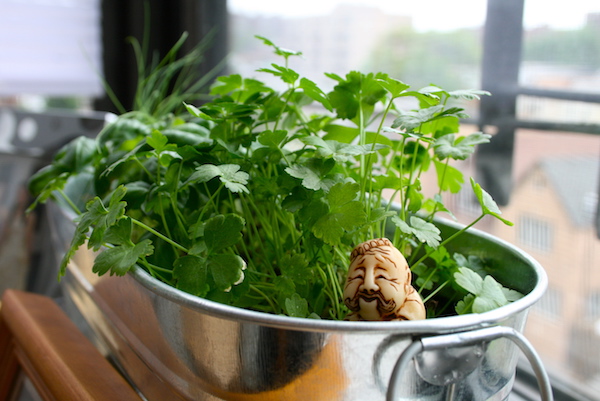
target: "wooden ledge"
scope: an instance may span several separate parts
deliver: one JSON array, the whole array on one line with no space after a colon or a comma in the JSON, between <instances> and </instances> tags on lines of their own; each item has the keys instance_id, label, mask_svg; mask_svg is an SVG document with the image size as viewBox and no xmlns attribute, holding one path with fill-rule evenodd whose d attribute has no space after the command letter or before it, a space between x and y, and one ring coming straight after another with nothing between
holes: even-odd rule
<instances>
[{"instance_id":1,"label":"wooden ledge","mask_svg":"<svg viewBox=\"0 0 600 401\"><path fill-rule=\"evenodd\" d=\"M125 401L141 399L128 383L102 355L55 303L48 297L15 290L6 290L2 299L0 314L0 401L8 400L14 391L20 368L28 376L39 393L44 400L74 401Z\"/></svg>"}]
</instances>

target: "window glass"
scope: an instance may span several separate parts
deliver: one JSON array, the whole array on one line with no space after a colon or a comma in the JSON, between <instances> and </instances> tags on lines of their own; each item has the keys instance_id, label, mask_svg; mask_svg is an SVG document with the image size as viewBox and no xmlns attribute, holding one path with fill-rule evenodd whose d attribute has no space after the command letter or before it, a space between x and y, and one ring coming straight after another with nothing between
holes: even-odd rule
<instances>
[{"instance_id":1,"label":"window glass","mask_svg":"<svg viewBox=\"0 0 600 401\"><path fill-rule=\"evenodd\" d=\"M76 108L81 106L90 98L104 94L100 78L101 64L100 0L0 0L0 70L0 105L23 106L32 109L42 109L46 107Z\"/></svg>"}]
</instances>

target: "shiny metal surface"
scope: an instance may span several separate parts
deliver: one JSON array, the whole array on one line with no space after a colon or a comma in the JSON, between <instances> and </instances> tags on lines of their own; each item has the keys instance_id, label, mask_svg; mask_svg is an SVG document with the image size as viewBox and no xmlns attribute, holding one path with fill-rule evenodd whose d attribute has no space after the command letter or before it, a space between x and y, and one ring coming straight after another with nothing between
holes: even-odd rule
<instances>
[{"instance_id":1,"label":"shiny metal surface","mask_svg":"<svg viewBox=\"0 0 600 401\"><path fill-rule=\"evenodd\" d=\"M63 281L66 292L86 318L98 337L100 345L117 363L148 400L359 400L385 400L392 371L399 357L415 338L465 332L492 326L504 326L522 332L528 308L542 296L547 284L546 276L539 264L523 252L491 236L474 231L452 242L451 250L459 252L469 249L489 259L501 282L526 294L523 298L509 305L487 313L408 322L348 322L290 318L234 308L191 296L155 280L139 268L124 277L96 276L91 273L92 255L81 249ZM411 362L403 372L397 393L400 400L504 400L510 392L519 351L511 341L501 338L482 344L456 345L444 355L424 354L418 368ZM455 358L444 369L443 378L435 370L440 358ZM443 230L455 230L450 225Z\"/></svg>"}]
</instances>

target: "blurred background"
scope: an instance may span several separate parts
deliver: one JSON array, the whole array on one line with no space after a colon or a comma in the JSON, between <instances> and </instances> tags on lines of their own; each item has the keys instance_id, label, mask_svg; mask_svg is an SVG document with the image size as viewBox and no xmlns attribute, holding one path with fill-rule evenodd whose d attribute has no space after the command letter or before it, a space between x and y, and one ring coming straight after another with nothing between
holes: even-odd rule
<instances>
[{"instance_id":1,"label":"blurred background","mask_svg":"<svg viewBox=\"0 0 600 401\"><path fill-rule=\"evenodd\" d=\"M24 185L26 178L68 140L81 134L94 136L118 109L104 91L107 83L127 111L132 108L137 69L128 37L147 38L148 47L163 56L185 30L190 34L183 51L205 40L206 44L198 72L212 77L226 73L238 73L267 81L270 77L255 71L277 59L254 35L265 36L281 47L302 51L302 57L291 59L291 67L327 89L334 84L323 72L343 75L352 70L385 72L418 88L432 83L447 89L477 88L491 91L493 96L465 105L471 116L461 128L467 133L482 131L494 135L492 143L481 147L473 160L458 166L476 177L502 207L503 216L516 223L512 229L489 219L478 226L526 250L546 268L550 285L544 298L532 309L525 333L542 357L557 389L557 399L600 400L600 255L598 204L600 157L600 3L580 0L551 4L543 0L456 0L452 2L377 0L304 0L300 2L258 0L190 1L0 0L0 293L6 288L23 288L52 295L60 294L55 277L52 237L39 235L48 223L36 216L23 214L29 200ZM469 190L445 200L460 221L468 222L479 214ZM528 369L524 365L519 375L526 388Z\"/></svg>"}]
</instances>

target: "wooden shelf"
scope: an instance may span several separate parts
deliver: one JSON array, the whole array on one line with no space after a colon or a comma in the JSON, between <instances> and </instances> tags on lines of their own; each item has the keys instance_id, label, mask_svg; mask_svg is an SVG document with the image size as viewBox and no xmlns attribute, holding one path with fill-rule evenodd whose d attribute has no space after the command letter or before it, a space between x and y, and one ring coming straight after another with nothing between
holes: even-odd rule
<instances>
[{"instance_id":1,"label":"wooden shelf","mask_svg":"<svg viewBox=\"0 0 600 401\"><path fill-rule=\"evenodd\" d=\"M47 297L15 290L6 290L2 299L0 314L0 401L11 400L17 390L21 370L28 376L43 400L74 401L128 401L132 400L141 401L140 397L127 382L80 331L75 325L51 299Z\"/></svg>"}]
</instances>

